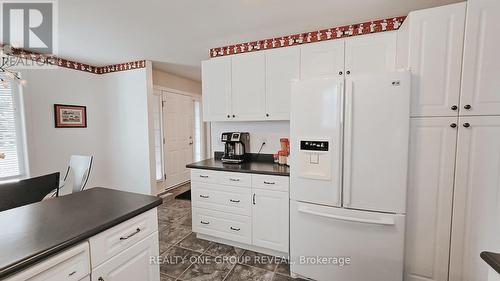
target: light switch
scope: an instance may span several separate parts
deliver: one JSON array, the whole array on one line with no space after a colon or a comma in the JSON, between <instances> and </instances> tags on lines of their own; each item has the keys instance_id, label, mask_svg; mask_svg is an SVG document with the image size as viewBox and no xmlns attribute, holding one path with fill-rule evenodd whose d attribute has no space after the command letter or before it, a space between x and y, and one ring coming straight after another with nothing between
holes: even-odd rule
<instances>
[{"instance_id":1,"label":"light switch","mask_svg":"<svg viewBox=\"0 0 500 281\"><path fill-rule=\"evenodd\" d=\"M319 154L315 153L314 154L310 154L310 164L319 164Z\"/></svg>"}]
</instances>

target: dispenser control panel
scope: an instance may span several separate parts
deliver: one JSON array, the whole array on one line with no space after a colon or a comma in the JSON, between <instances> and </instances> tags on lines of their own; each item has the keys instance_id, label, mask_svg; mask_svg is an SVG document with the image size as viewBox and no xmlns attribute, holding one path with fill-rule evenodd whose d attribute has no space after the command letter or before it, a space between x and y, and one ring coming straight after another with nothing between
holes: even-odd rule
<instances>
[{"instance_id":1,"label":"dispenser control panel","mask_svg":"<svg viewBox=\"0 0 500 281\"><path fill-rule=\"evenodd\" d=\"M300 144L300 148L301 150L316 151L328 151L329 149L329 142L327 141L301 141Z\"/></svg>"}]
</instances>

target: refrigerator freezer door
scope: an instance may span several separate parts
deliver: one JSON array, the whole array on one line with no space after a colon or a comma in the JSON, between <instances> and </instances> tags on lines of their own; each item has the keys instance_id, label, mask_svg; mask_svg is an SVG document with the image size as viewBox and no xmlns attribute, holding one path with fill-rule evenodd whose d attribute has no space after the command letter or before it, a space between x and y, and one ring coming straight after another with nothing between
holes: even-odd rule
<instances>
[{"instance_id":1,"label":"refrigerator freezer door","mask_svg":"<svg viewBox=\"0 0 500 281\"><path fill-rule=\"evenodd\" d=\"M316 205L301 202L291 201L290 249L291 255L291 272L306 277L321 281L341 280L358 281L401 281L403 277L403 262L405 215L398 215L360 211Z\"/></svg>"},{"instance_id":2,"label":"refrigerator freezer door","mask_svg":"<svg viewBox=\"0 0 500 281\"><path fill-rule=\"evenodd\" d=\"M290 133L291 142L290 165L290 196L295 200L334 206L341 206L341 170L342 134L343 78L318 78L293 82L292 87Z\"/></svg>"},{"instance_id":3,"label":"refrigerator freezer door","mask_svg":"<svg viewBox=\"0 0 500 281\"><path fill-rule=\"evenodd\" d=\"M388 73L352 76L346 80L344 144L343 206L347 208L395 213L406 213L406 200L409 130L410 90L410 72L405 72Z\"/></svg>"}]
</instances>

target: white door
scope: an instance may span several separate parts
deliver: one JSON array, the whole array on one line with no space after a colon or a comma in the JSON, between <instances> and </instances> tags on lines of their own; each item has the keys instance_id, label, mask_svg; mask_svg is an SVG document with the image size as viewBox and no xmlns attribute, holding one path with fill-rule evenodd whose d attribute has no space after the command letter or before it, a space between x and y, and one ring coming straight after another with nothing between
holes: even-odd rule
<instances>
[{"instance_id":1,"label":"white door","mask_svg":"<svg viewBox=\"0 0 500 281\"><path fill-rule=\"evenodd\" d=\"M409 127L410 72L396 72L390 73L359 75L352 75L346 79L346 90L344 140L343 206L348 208L396 213L405 213L407 178Z\"/></svg>"},{"instance_id":2,"label":"white door","mask_svg":"<svg viewBox=\"0 0 500 281\"><path fill-rule=\"evenodd\" d=\"M322 77L343 76L344 68L344 40L332 40L323 42L308 44L301 46L301 60L300 71L301 79L305 79Z\"/></svg>"},{"instance_id":3,"label":"white door","mask_svg":"<svg viewBox=\"0 0 500 281\"><path fill-rule=\"evenodd\" d=\"M193 162L193 145L194 141L193 137L194 129L194 101L192 97L179 94L164 92L163 111L164 136L165 142L164 146L165 156L165 168L166 182L165 187L168 188L188 181L190 177L190 172L186 165Z\"/></svg>"},{"instance_id":4,"label":"white door","mask_svg":"<svg viewBox=\"0 0 500 281\"><path fill-rule=\"evenodd\" d=\"M290 196L294 200L333 206L341 206L342 133L343 97L344 93L342 76L337 78L321 78L298 81L292 85L291 115L290 126L291 151L290 156ZM322 151L315 149L301 148L301 144L312 143L316 144L320 142L327 142L328 146Z\"/></svg>"},{"instance_id":5,"label":"white door","mask_svg":"<svg viewBox=\"0 0 500 281\"><path fill-rule=\"evenodd\" d=\"M412 118L411 125L409 163L409 178L408 182L405 261L405 281L448 281L448 270L451 229L453 193L454 182L456 141L458 128L457 123L457 117L434 117L430 118Z\"/></svg>"},{"instance_id":6,"label":"white door","mask_svg":"<svg viewBox=\"0 0 500 281\"><path fill-rule=\"evenodd\" d=\"M412 72L412 107L411 112L412 116L457 116L458 112L462 63L462 57L466 4L466 2L411 12L409 16L409 66Z\"/></svg>"},{"instance_id":7,"label":"white door","mask_svg":"<svg viewBox=\"0 0 500 281\"><path fill-rule=\"evenodd\" d=\"M220 121L229 120L230 116L231 98L231 57L223 57L221 58L211 59L202 62L202 81L203 115L203 121Z\"/></svg>"},{"instance_id":8,"label":"white door","mask_svg":"<svg viewBox=\"0 0 500 281\"><path fill-rule=\"evenodd\" d=\"M397 33L396 31L352 37L345 40L345 67L346 75L354 74L380 72L391 72L395 71L396 55Z\"/></svg>"},{"instance_id":9,"label":"white door","mask_svg":"<svg viewBox=\"0 0 500 281\"><path fill-rule=\"evenodd\" d=\"M157 257L159 254L158 232L155 232L143 240L112 258L96 268L93 269L91 275L92 281L135 281L139 280L148 281L160 281L159 263L150 263L151 257Z\"/></svg>"},{"instance_id":10,"label":"white door","mask_svg":"<svg viewBox=\"0 0 500 281\"><path fill-rule=\"evenodd\" d=\"M290 210L290 236L291 272L319 281L401 281L403 274L403 263L405 220L405 215L397 215L344 209L291 201ZM327 260L319 258L331 258Z\"/></svg>"},{"instance_id":11,"label":"white door","mask_svg":"<svg viewBox=\"0 0 500 281\"><path fill-rule=\"evenodd\" d=\"M464 63L462 79L461 109L460 115L500 115L500 82L498 69L500 68L500 23L498 20L500 13L500 1L494 0L475 0L473 1L468 1L467 12L465 45L464 52Z\"/></svg>"},{"instance_id":12,"label":"white door","mask_svg":"<svg viewBox=\"0 0 500 281\"><path fill-rule=\"evenodd\" d=\"M266 120L290 120L290 115L291 79L299 79L300 65L300 47L292 47L288 48L283 48L266 52Z\"/></svg>"},{"instance_id":13,"label":"white door","mask_svg":"<svg viewBox=\"0 0 500 281\"><path fill-rule=\"evenodd\" d=\"M265 96L266 92L265 61L265 55L262 51L257 53L243 54L232 57L232 96L231 101L232 109L231 120L243 121L260 120L265 120Z\"/></svg>"},{"instance_id":14,"label":"white door","mask_svg":"<svg viewBox=\"0 0 500 281\"><path fill-rule=\"evenodd\" d=\"M288 253L289 241L289 197L288 192L283 192L260 189L253 189L252 208L252 233L253 245L278 251Z\"/></svg>"},{"instance_id":15,"label":"white door","mask_svg":"<svg viewBox=\"0 0 500 281\"><path fill-rule=\"evenodd\" d=\"M483 251L500 252L500 140L500 116L483 116L479 117L460 117L457 151L457 161L453 213L450 270L450 281L486 281L489 267L478 255Z\"/></svg>"}]
</instances>

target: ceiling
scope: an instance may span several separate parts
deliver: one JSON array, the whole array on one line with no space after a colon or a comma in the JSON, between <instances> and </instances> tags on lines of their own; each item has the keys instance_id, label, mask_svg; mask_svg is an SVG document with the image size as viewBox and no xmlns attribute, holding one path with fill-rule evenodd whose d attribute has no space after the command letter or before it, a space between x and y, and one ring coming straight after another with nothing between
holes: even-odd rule
<instances>
[{"instance_id":1,"label":"ceiling","mask_svg":"<svg viewBox=\"0 0 500 281\"><path fill-rule=\"evenodd\" d=\"M404 15L413 10L458 2L458 0L275 0L109 0L60 0L59 5L59 56L65 58L95 65L106 65L141 59L152 60L155 68L197 81L201 80L200 61L209 58L209 48L261 39L316 30L324 28Z\"/></svg>"}]
</instances>

